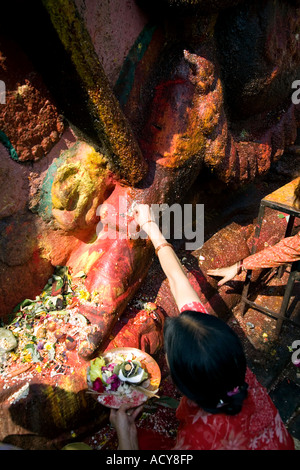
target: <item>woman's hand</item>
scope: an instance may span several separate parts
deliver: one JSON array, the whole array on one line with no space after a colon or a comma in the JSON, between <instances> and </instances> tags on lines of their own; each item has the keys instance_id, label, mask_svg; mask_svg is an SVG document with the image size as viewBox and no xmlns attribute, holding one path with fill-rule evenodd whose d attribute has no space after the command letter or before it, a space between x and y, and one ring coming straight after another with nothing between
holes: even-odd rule
<instances>
[{"instance_id":1,"label":"woman's hand","mask_svg":"<svg viewBox=\"0 0 300 470\"><path fill-rule=\"evenodd\" d=\"M123 404L118 410L112 409L110 413L110 421L113 427L115 427L118 436L119 446L119 450L138 450L138 445L137 430L135 422L136 418L142 410L144 406L140 406L136 408L132 408L131 405Z\"/></svg>"},{"instance_id":2,"label":"woman's hand","mask_svg":"<svg viewBox=\"0 0 300 470\"><path fill-rule=\"evenodd\" d=\"M235 277L238 273L238 262L233 265L228 267L215 269L209 270L207 272L208 275L222 277L222 279L218 282L218 286L221 286Z\"/></svg>"},{"instance_id":3,"label":"woman's hand","mask_svg":"<svg viewBox=\"0 0 300 470\"><path fill-rule=\"evenodd\" d=\"M167 244L164 236L155 222L149 206L140 204L135 207L135 221L147 234L151 240L155 249L159 249L158 256L161 266L169 282L171 292L174 298L179 310L187 303L192 302L200 302L199 296L197 294L190 283L184 271L182 266L173 249ZM161 249L158 247L164 247Z\"/></svg>"},{"instance_id":4,"label":"woman's hand","mask_svg":"<svg viewBox=\"0 0 300 470\"><path fill-rule=\"evenodd\" d=\"M138 204L134 209L134 218L136 223L142 228L143 225L150 221L154 222L155 220L151 212L151 210L149 206L145 204ZM145 225L145 229L146 231L146 227Z\"/></svg>"}]
</instances>

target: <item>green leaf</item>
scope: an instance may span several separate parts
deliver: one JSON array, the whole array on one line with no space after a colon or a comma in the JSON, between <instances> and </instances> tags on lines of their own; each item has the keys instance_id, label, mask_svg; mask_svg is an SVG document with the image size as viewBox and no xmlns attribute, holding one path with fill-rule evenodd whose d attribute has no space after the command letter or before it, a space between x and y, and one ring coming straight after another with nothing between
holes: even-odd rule
<instances>
[{"instance_id":1,"label":"green leaf","mask_svg":"<svg viewBox=\"0 0 300 470\"><path fill-rule=\"evenodd\" d=\"M43 291L46 293L50 292L52 288L52 284L48 283L47 283L44 287Z\"/></svg>"},{"instance_id":2,"label":"green leaf","mask_svg":"<svg viewBox=\"0 0 300 470\"><path fill-rule=\"evenodd\" d=\"M42 360L42 358L39 353L37 349L37 346L33 344L28 344L23 348L29 350L30 354L31 354L32 360L34 363L37 362L41 362Z\"/></svg>"},{"instance_id":3,"label":"green leaf","mask_svg":"<svg viewBox=\"0 0 300 470\"><path fill-rule=\"evenodd\" d=\"M165 396L163 396L158 399L154 402L162 406L164 406L170 408L177 409L177 408L179 405L179 401L171 397Z\"/></svg>"},{"instance_id":4,"label":"green leaf","mask_svg":"<svg viewBox=\"0 0 300 470\"><path fill-rule=\"evenodd\" d=\"M55 270L55 274L54 275L63 277L64 275L68 275L68 267L66 266L56 266Z\"/></svg>"},{"instance_id":5,"label":"green leaf","mask_svg":"<svg viewBox=\"0 0 300 470\"><path fill-rule=\"evenodd\" d=\"M61 278L56 279L57 283L56 281L56 287L55 285L56 291L62 288L64 284L64 280Z\"/></svg>"},{"instance_id":6,"label":"green leaf","mask_svg":"<svg viewBox=\"0 0 300 470\"><path fill-rule=\"evenodd\" d=\"M21 308L32 305L35 301L30 299L26 299L21 302L14 308L13 312L18 312Z\"/></svg>"}]
</instances>

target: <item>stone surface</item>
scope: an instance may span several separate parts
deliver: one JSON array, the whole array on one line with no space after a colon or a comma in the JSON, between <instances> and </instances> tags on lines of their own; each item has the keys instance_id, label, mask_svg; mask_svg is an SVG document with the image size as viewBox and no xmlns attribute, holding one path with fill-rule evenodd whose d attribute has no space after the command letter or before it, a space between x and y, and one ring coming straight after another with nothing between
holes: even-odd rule
<instances>
[{"instance_id":1,"label":"stone surface","mask_svg":"<svg viewBox=\"0 0 300 470\"><path fill-rule=\"evenodd\" d=\"M92 225L94 229L95 224L98 220L97 212L98 208L106 199L105 195L109 194L114 187L113 176L103 155L97 153L94 149L83 142L77 142L73 148L69 149L66 157L62 156L64 163L58 168L53 181L51 190L52 208L52 214L58 226L63 230L75 234L87 228Z\"/></svg>"},{"instance_id":2,"label":"stone surface","mask_svg":"<svg viewBox=\"0 0 300 470\"><path fill-rule=\"evenodd\" d=\"M216 27L219 55L226 96L232 119L241 123L252 116L257 115L264 116L264 120L256 123L257 129L273 118L278 119L291 103L292 83L299 77L299 48L297 31L299 26L299 11L295 3L266 1L263 5L259 2L246 2L230 9L218 18L218 23ZM285 27L287 21L290 28Z\"/></svg>"},{"instance_id":3,"label":"stone surface","mask_svg":"<svg viewBox=\"0 0 300 470\"><path fill-rule=\"evenodd\" d=\"M0 106L0 122L1 136L0 141L6 145L10 150L12 158L21 162L39 160L47 154L60 139L66 126L64 119L59 111L44 82L22 49L22 45L5 37L5 35L0 38L1 46L1 54L4 58L1 69L1 78L4 82L6 87L6 96L5 105Z\"/></svg>"}]
</instances>

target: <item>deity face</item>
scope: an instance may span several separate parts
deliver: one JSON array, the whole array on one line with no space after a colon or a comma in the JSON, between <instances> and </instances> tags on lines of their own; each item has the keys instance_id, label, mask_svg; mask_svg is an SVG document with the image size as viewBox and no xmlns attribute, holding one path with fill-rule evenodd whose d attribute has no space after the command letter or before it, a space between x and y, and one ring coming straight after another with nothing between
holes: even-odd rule
<instances>
[{"instance_id":1,"label":"deity face","mask_svg":"<svg viewBox=\"0 0 300 470\"><path fill-rule=\"evenodd\" d=\"M59 227L65 231L75 231L82 230L95 225L97 218L96 212L98 207L105 199L114 186L111 173L107 166L105 158L86 143L80 143L79 145L75 145L74 152L58 169L53 181L51 193L52 197L52 214Z\"/></svg>"}]
</instances>

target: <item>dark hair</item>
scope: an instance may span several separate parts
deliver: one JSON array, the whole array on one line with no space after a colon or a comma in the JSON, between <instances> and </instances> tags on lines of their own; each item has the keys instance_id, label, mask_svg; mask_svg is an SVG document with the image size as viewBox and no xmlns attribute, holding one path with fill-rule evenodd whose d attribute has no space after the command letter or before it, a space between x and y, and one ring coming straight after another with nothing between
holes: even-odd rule
<instances>
[{"instance_id":1,"label":"dark hair","mask_svg":"<svg viewBox=\"0 0 300 470\"><path fill-rule=\"evenodd\" d=\"M164 345L170 369L170 373L174 383L185 396L195 402L206 411L213 413L237 414L241 410L243 402L247 395L248 386L245 382L246 366L246 360L242 345L236 333L223 321L212 315L191 311L185 311L177 317L167 318L164 327ZM234 390L234 394L230 393Z\"/></svg>"}]
</instances>

